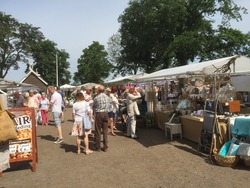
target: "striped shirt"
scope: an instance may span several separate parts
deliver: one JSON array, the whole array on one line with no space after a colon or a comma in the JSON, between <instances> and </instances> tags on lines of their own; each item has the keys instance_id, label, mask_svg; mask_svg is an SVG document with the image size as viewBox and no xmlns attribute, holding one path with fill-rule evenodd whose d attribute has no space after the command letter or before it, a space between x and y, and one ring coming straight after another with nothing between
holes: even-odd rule
<instances>
[{"instance_id":1,"label":"striped shirt","mask_svg":"<svg viewBox=\"0 0 250 188\"><path fill-rule=\"evenodd\" d=\"M93 109L94 107L95 112L109 112L110 108L112 104L112 99L104 93L102 93L100 94L94 98Z\"/></svg>"}]
</instances>

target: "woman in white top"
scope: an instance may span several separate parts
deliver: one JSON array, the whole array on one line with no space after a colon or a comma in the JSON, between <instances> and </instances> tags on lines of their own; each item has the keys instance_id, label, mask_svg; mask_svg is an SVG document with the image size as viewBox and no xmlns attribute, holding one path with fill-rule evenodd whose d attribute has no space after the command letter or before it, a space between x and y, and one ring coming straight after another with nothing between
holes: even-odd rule
<instances>
[{"instance_id":1,"label":"woman in white top","mask_svg":"<svg viewBox=\"0 0 250 188\"><path fill-rule=\"evenodd\" d=\"M72 113L72 117L74 122L72 130L72 136L76 136L77 149L77 153L80 154L80 147L81 141L80 137L84 137L85 150L85 154L91 154L93 151L89 149L89 144L88 135L91 134L91 120L92 112L88 102L85 101L82 93L77 93L76 96L76 101L73 105Z\"/></svg>"},{"instance_id":2,"label":"woman in white top","mask_svg":"<svg viewBox=\"0 0 250 188\"><path fill-rule=\"evenodd\" d=\"M49 105L49 101L47 97L46 93L42 93L42 97L40 101L40 108L42 119L42 125L48 126L48 113Z\"/></svg>"}]
</instances>

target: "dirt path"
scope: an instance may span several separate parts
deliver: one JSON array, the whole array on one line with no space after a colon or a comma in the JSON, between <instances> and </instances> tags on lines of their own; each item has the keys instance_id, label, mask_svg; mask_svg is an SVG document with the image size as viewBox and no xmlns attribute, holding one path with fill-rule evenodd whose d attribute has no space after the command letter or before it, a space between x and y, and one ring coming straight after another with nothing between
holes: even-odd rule
<instances>
[{"instance_id":1,"label":"dirt path","mask_svg":"<svg viewBox=\"0 0 250 188\"><path fill-rule=\"evenodd\" d=\"M53 142L56 131L52 124L48 127L42 126L38 126L37 130L38 146L38 153L39 161L37 165L37 171L33 173L28 163L17 163L0 178L0 188L21 187L95 187L154 187L158 188L163 187L244 187L250 187L250 167L245 167L241 165L234 169L212 165L207 158L196 154L195 149L197 145L184 139L183 140L177 139L171 142L165 139L163 130L153 129L138 128L139 140L135 140L125 137L122 131L117 130L117 136L109 136L109 144L110 148L108 152L95 152L90 155L81 154L77 156L76 151L75 138L69 135L72 127L71 116L71 109L67 108L65 115L66 122L63 125L64 143L59 145L54 144ZM93 138L90 142L90 147L93 148Z\"/></svg>"}]
</instances>

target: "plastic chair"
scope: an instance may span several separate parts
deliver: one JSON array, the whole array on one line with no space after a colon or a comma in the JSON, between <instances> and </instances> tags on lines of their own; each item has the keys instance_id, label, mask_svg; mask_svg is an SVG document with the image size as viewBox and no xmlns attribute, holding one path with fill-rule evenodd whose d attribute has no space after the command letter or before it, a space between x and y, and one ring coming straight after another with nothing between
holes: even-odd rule
<instances>
[{"instance_id":1,"label":"plastic chair","mask_svg":"<svg viewBox=\"0 0 250 188\"><path fill-rule=\"evenodd\" d=\"M180 138L182 139L182 129L181 125L183 124L179 123L172 123L172 121L174 117L176 114L174 113L170 119L168 123L167 121L165 124L165 136L167 139L167 135L168 129L171 137L171 140L173 140L173 135L176 134L180 134Z\"/></svg>"}]
</instances>

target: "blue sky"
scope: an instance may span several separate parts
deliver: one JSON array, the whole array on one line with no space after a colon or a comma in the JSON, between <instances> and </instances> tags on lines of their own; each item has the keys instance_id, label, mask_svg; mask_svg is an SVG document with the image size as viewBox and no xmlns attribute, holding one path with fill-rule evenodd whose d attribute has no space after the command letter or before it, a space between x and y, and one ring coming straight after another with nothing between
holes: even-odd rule
<instances>
[{"instance_id":1,"label":"blue sky","mask_svg":"<svg viewBox=\"0 0 250 188\"><path fill-rule=\"evenodd\" d=\"M119 27L118 18L123 12L128 5L129 0L0 0L0 11L10 15L21 22L31 24L35 27L40 27L40 31L44 34L46 38L56 43L59 49L65 49L70 55L70 70L73 74L77 69L77 60L82 54L82 50L92 44L92 41L97 41L106 46L109 38L118 31ZM245 33L250 31L250 23L249 25L250 15L243 15L243 22L232 22L232 27L240 30ZM24 71L26 66L22 66L18 71L11 70L5 78L9 80L20 81L25 75ZM234 0L238 5L246 7L250 11L250 0Z\"/></svg>"}]
</instances>

